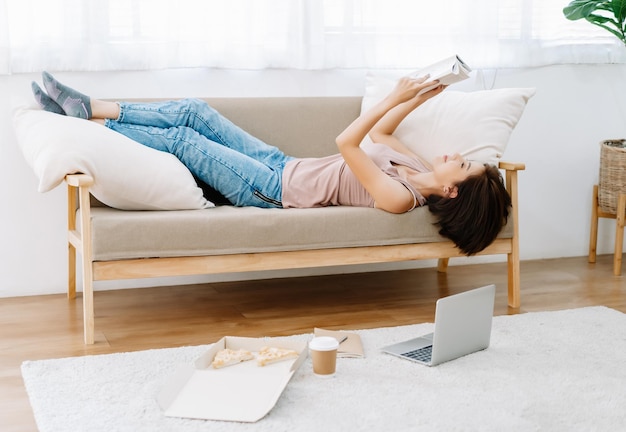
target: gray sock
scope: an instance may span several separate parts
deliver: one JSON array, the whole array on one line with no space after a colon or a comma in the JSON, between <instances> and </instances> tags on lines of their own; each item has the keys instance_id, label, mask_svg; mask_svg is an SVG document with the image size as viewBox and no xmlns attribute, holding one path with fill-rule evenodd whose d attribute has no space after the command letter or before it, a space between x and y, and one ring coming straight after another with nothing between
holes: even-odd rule
<instances>
[{"instance_id":1,"label":"gray sock","mask_svg":"<svg viewBox=\"0 0 626 432\"><path fill-rule=\"evenodd\" d=\"M92 116L90 100L89 96L87 96L75 90L60 83L50 74L44 71L42 74L44 86L47 91L49 96L65 111L66 115L86 119L91 119Z\"/></svg>"},{"instance_id":2,"label":"gray sock","mask_svg":"<svg viewBox=\"0 0 626 432\"><path fill-rule=\"evenodd\" d=\"M31 87L36 100L40 107L46 111L47 111L63 115L65 115L64 110L51 98L44 92L36 82L32 82Z\"/></svg>"}]
</instances>

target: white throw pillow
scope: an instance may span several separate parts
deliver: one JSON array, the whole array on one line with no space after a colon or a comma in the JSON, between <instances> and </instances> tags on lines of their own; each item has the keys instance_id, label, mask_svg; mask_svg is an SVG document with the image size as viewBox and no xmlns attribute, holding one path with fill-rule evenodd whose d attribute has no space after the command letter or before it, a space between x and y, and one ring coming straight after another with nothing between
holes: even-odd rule
<instances>
[{"instance_id":1,"label":"white throw pillow","mask_svg":"<svg viewBox=\"0 0 626 432\"><path fill-rule=\"evenodd\" d=\"M174 210L207 208L214 205L206 200L188 169L173 155L146 147L120 134L94 122L51 113L38 109L23 107L14 110L13 120L17 138L26 160L39 180L38 191L46 192L59 185L67 174L83 173L95 178L91 191L97 199L111 207L127 210Z\"/></svg>"},{"instance_id":2,"label":"white throw pillow","mask_svg":"<svg viewBox=\"0 0 626 432\"><path fill-rule=\"evenodd\" d=\"M507 88L502 89L468 92L453 91L448 89L426 102L408 115L398 127L394 134L401 142L429 163L437 156L458 153L467 158L489 163L496 164L503 154L509 141L510 136L522 115L528 100L535 94L535 88ZM383 98L393 89L396 80L369 74L366 78L366 87L362 105L362 113Z\"/></svg>"}]
</instances>

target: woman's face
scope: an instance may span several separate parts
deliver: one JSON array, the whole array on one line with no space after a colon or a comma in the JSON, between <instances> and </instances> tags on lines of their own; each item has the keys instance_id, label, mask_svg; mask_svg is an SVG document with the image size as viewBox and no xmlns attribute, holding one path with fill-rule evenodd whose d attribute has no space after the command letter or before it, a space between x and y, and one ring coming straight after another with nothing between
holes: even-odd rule
<instances>
[{"instance_id":1,"label":"woman's face","mask_svg":"<svg viewBox=\"0 0 626 432\"><path fill-rule=\"evenodd\" d=\"M469 177L473 175L481 174L485 169L484 164L473 161L470 161L462 157L458 154L440 156L435 158L432 164L434 176L440 184L447 186L452 186L465 180Z\"/></svg>"}]
</instances>

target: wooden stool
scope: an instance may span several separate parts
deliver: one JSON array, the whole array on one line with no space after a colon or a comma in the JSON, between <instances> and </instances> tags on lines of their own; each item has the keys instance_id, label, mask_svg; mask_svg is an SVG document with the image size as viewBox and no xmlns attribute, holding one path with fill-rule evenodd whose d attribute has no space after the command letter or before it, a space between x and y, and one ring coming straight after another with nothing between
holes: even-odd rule
<instances>
[{"instance_id":1,"label":"wooden stool","mask_svg":"<svg viewBox=\"0 0 626 432\"><path fill-rule=\"evenodd\" d=\"M626 215L626 193L620 193L617 205L617 214L611 214L602 211L599 205L598 196L598 185L594 185L593 192L591 220L590 240L589 247L589 255L588 260L591 264L596 262L597 233L598 231L598 217L616 219L615 247L614 251L613 272L615 276L621 275L622 253L623 247L624 231Z\"/></svg>"}]
</instances>

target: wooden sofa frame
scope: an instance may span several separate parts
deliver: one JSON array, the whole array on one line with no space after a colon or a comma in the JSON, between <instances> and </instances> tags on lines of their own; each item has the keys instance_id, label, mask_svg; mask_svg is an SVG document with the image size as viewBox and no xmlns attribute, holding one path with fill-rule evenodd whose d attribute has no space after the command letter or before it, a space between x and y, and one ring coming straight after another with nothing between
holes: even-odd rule
<instances>
[{"instance_id":1,"label":"wooden sofa frame","mask_svg":"<svg viewBox=\"0 0 626 432\"><path fill-rule=\"evenodd\" d=\"M92 257L92 232L90 210L90 188L94 179L84 174L72 174L65 177L68 188L68 234L69 260L68 299L75 299L76 293L77 253L82 255L84 338L86 344L94 344L94 282L98 281L239 272L263 270L276 270L358 264L365 264L430 259L438 259L438 272L447 272L449 258L463 256L451 241L410 244L291 251L287 252L245 253L224 255L160 258L131 259L107 261L94 261ZM499 168L505 171L506 186L512 198L512 210L513 234L511 238L498 238L479 255L507 254L508 278L508 305L513 308L520 308L520 276L518 202L518 185L517 172L525 169L525 165L520 163L499 162ZM80 228L77 228L77 212L80 208Z\"/></svg>"}]
</instances>

